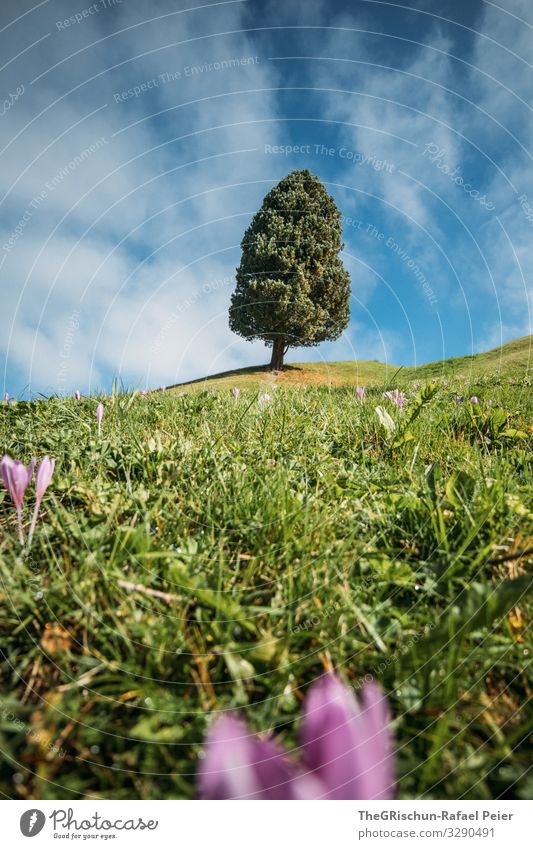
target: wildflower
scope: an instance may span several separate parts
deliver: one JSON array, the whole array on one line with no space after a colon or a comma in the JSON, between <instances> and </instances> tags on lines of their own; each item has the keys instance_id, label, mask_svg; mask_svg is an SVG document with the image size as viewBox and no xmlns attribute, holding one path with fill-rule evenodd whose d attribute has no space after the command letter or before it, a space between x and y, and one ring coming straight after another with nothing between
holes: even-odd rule
<instances>
[{"instance_id":1,"label":"wildflower","mask_svg":"<svg viewBox=\"0 0 533 849\"><path fill-rule=\"evenodd\" d=\"M355 393L361 402L364 399L365 395L365 388L363 387L356 387Z\"/></svg>"},{"instance_id":2,"label":"wildflower","mask_svg":"<svg viewBox=\"0 0 533 849\"><path fill-rule=\"evenodd\" d=\"M379 687L373 682L365 686L359 699L334 675L326 675L310 688L304 703L300 737L300 758L295 762L290 761L283 749L273 739L261 739L251 733L243 721L233 716L225 716L216 723L208 736L206 750L199 777L202 797L210 799L235 799L242 798L265 799L391 799L394 782L392 750L387 703Z\"/></svg>"},{"instance_id":3,"label":"wildflower","mask_svg":"<svg viewBox=\"0 0 533 849\"><path fill-rule=\"evenodd\" d=\"M26 468L20 460L13 460L7 453L0 462L0 472L5 486L15 506L17 514L18 532L20 544L24 544L24 537L22 525L22 504L25 492L32 478L35 464L34 458Z\"/></svg>"},{"instance_id":4,"label":"wildflower","mask_svg":"<svg viewBox=\"0 0 533 849\"><path fill-rule=\"evenodd\" d=\"M454 399L456 404L459 404L463 402L464 400L464 396L460 395L455 395L455 397Z\"/></svg>"},{"instance_id":5,"label":"wildflower","mask_svg":"<svg viewBox=\"0 0 533 849\"><path fill-rule=\"evenodd\" d=\"M102 403L99 403L96 410L96 416L98 428L98 434L100 437L101 429L101 424L104 412L104 409Z\"/></svg>"},{"instance_id":6,"label":"wildflower","mask_svg":"<svg viewBox=\"0 0 533 849\"><path fill-rule=\"evenodd\" d=\"M81 399L81 394L79 390L76 390L74 393L74 398L78 401L82 400Z\"/></svg>"},{"instance_id":7,"label":"wildflower","mask_svg":"<svg viewBox=\"0 0 533 849\"><path fill-rule=\"evenodd\" d=\"M206 756L202 764L199 778L201 793L204 799L294 799L293 776L290 764L286 759L283 751L271 740L261 740L250 732L243 721L234 716L229 715L223 717L215 724L207 738Z\"/></svg>"},{"instance_id":8,"label":"wildflower","mask_svg":"<svg viewBox=\"0 0 533 849\"><path fill-rule=\"evenodd\" d=\"M469 400L470 400L470 403L474 404L478 404L479 402L479 400L477 396L471 396Z\"/></svg>"},{"instance_id":9,"label":"wildflower","mask_svg":"<svg viewBox=\"0 0 533 849\"><path fill-rule=\"evenodd\" d=\"M3 397L4 402L8 403L10 399L9 393L6 391L4 394L4 399Z\"/></svg>"},{"instance_id":10,"label":"wildflower","mask_svg":"<svg viewBox=\"0 0 533 849\"><path fill-rule=\"evenodd\" d=\"M407 400L407 399L403 392L398 391L400 390L395 389L393 395L393 403L402 410Z\"/></svg>"},{"instance_id":11,"label":"wildflower","mask_svg":"<svg viewBox=\"0 0 533 849\"><path fill-rule=\"evenodd\" d=\"M265 404L271 401L271 396L267 393L263 393L265 394L260 394L258 400L261 405Z\"/></svg>"},{"instance_id":12,"label":"wildflower","mask_svg":"<svg viewBox=\"0 0 533 849\"><path fill-rule=\"evenodd\" d=\"M402 410L407 400L407 399L403 392L400 392L397 388L392 392L388 391L384 393L383 392L383 396L389 400Z\"/></svg>"},{"instance_id":13,"label":"wildflower","mask_svg":"<svg viewBox=\"0 0 533 849\"><path fill-rule=\"evenodd\" d=\"M55 459L50 460L49 456L45 456L38 466L36 474L36 500L33 514L29 532L28 543L31 543L35 528L42 499L49 485L52 478L55 466Z\"/></svg>"},{"instance_id":14,"label":"wildflower","mask_svg":"<svg viewBox=\"0 0 533 849\"><path fill-rule=\"evenodd\" d=\"M392 748L388 725L388 709L386 699L380 688L373 681L364 687L358 701L354 695L336 676L326 675L309 691L304 704L301 738L306 766L310 767L325 789L324 799L391 799L393 784Z\"/></svg>"},{"instance_id":15,"label":"wildflower","mask_svg":"<svg viewBox=\"0 0 533 849\"><path fill-rule=\"evenodd\" d=\"M232 394L235 399L239 399L238 398L240 394L240 389L236 387L235 386L232 390Z\"/></svg>"}]
</instances>

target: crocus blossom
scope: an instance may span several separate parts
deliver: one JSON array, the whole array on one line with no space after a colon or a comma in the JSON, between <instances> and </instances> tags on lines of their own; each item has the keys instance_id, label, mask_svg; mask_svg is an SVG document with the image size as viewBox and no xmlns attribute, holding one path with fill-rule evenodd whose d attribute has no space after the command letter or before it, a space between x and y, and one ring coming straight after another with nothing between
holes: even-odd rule
<instances>
[{"instance_id":1,"label":"crocus blossom","mask_svg":"<svg viewBox=\"0 0 533 849\"><path fill-rule=\"evenodd\" d=\"M358 701L354 695L336 676L326 675L311 689L305 701L301 737L306 765L312 769L325 788L324 799L391 799L393 785L392 749L388 725L388 708L384 694L374 682L367 684L362 690Z\"/></svg>"},{"instance_id":2,"label":"crocus blossom","mask_svg":"<svg viewBox=\"0 0 533 849\"><path fill-rule=\"evenodd\" d=\"M477 396L471 396L470 398L470 402L473 404L478 404L479 402L479 400Z\"/></svg>"},{"instance_id":3,"label":"crocus blossom","mask_svg":"<svg viewBox=\"0 0 533 849\"><path fill-rule=\"evenodd\" d=\"M240 394L240 389L236 387L235 386L232 390L232 394L235 399L238 399Z\"/></svg>"},{"instance_id":4,"label":"crocus blossom","mask_svg":"<svg viewBox=\"0 0 533 849\"><path fill-rule=\"evenodd\" d=\"M263 393L265 394L260 394L258 400L261 405L265 404L271 401L271 396L267 393Z\"/></svg>"},{"instance_id":5,"label":"crocus blossom","mask_svg":"<svg viewBox=\"0 0 533 849\"><path fill-rule=\"evenodd\" d=\"M9 393L6 391L4 394L4 402L9 402L10 398Z\"/></svg>"},{"instance_id":6,"label":"crocus blossom","mask_svg":"<svg viewBox=\"0 0 533 849\"><path fill-rule=\"evenodd\" d=\"M205 757L201 763L199 777L201 795L208 799L391 799L394 787L393 756L387 702L380 688L374 683L366 684L359 698L334 675L327 674L311 687L304 702L300 737L299 758L291 759L272 738L261 739L250 732L243 721L233 716L225 716L214 725L207 739Z\"/></svg>"},{"instance_id":7,"label":"crocus blossom","mask_svg":"<svg viewBox=\"0 0 533 849\"><path fill-rule=\"evenodd\" d=\"M55 459L51 459L46 455L37 468L35 485L36 491L36 500L29 532L29 537L28 542L30 543L33 537L34 532L42 499L51 481L55 466Z\"/></svg>"},{"instance_id":8,"label":"crocus blossom","mask_svg":"<svg viewBox=\"0 0 533 849\"><path fill-rule=\"evenodd\" d=\"M104 409L102 403L99 403L96 410L96 416L98 428L98 435L100 435L101 431L101 424L104 412Z\"/></svg>"},{"instance_id":9,"label":"crocus blossom","mask_svg":"<svg viewBox=\"0 0 533 849\"><path fill-rule=\"evenodd\" d=\"M207 739L206 756L201 764L199 777L201 793L204 799L294 799L293 771L281 748L273 740L262 740L250 732L245 723L236 716L228 715L218 720L213 727Z\"/></svg>"},{"instance_id":10,"label":"crocus blossom","mask_svg":"<svg viewBox=\"0 0 533 849\"><path fill-rule=\"evenodd\" d=\"M360 386L356 387L355 392L357 396L361 401L364 399L365 395L365 391L364 387L358 387Z\"/></svg>"},{"instance_id":11,"label":"crocus blossom","mask_svg":"<svg viewBox=\"0 0 533 849\"><path fill-rule=\"evenodd\" d=\"M383 393L383 396L389 400L402 410L407 400L407 399L403 392L400 392L397 388L392 392L388 391Z\"/></svg>"},{"instance_id":12,"label":"crocus blossom","mask_svg":"<svg viewBox=\"0 0 533 849\"><path fill-rule=\"evenodd\" d=\"M27 468L20 460L13 460L7 453L0 462L0 473L4 484L15 506L17 514L18 532L20 543L24 545L24 535L22 525L22 504L26 490L32 478L35 464L35 459L33 459Z\"/></svg>"},{"instance_id":13,"label":"crocus blossom","mask_svg":"<svg viewBox=\"0 0 533 849\"><path fill-rule=\"evenodd\" d=\"M76 390L74 393L74 397L77 401L81 400L81 394L79 390Z\"/></svg>"}]
</instances>

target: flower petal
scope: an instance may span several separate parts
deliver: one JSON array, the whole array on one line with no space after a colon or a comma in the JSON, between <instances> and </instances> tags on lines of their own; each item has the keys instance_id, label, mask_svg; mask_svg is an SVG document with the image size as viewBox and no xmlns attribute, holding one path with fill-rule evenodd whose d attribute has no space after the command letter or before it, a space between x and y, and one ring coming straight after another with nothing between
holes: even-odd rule
<instances>
[{"instance_id":1,"label":"flower petal","mask_svg":"<svg viewBox=\"0 0 533 849\"><path fill-rule=\"evenodd\" d=\"M272 740L262 740L250 732L245 723L236 717L229 715L221 718L215 723L208 736L206 746L206 758L201 762L199 778L201 794L204 799L291 799L296 798L292 784L294 774L287 761L284 753Z\"/></svg>"},{"instance_id":2,"label":"flower petal","mask_svg":"<svg viewBox=\"0 0 533 849\"><path fill-rule=\"evenodd\" d=\"M327 788L325 799L385 799L391 797L393 785L390 739L387 724L386 702L376 685L362 696L359 705L354 695L336 676L326 675L310 689L305 702L301 736L306 762Z\"/></svg>"}]
</instances>

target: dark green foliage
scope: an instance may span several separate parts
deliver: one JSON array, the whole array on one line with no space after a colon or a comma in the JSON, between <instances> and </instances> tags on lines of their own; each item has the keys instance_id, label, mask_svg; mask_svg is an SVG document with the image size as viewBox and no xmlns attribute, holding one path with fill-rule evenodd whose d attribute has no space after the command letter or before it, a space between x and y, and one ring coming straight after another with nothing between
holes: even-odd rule
<instances>
[{"instance_id":1,"label":"dark green foliage","mask_svg":"<svg viewBox=\"0 0 533 849\"><path fill-rule=\"evenodd\" d=\"M288 346L313 346L325 340L338 338L349 322L350 279L338 255L342 248L340 214L333 199L326 191L320 180L305 169L292 172L283 179L266 195L261 208L246 231L241 244L242 256L237 272L237 285L231 301L230 326L233 331L248 339L262 339L273 346L273 365L278 367L282 364L283 352ZM281 362L275 360L280 351Z\"/></svg>"}]
</instances>

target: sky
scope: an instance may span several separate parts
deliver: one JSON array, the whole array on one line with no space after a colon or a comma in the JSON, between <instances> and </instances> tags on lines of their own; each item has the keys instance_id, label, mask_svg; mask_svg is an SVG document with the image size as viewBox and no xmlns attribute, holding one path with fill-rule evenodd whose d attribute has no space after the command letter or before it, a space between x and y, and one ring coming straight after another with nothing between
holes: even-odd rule
<instances>
[{"instance_id":1,"label":"sky","mask_svg":"<svg viewBox=\"0 0 533 849\"><path fill-rule=\"evenodd\" d=\"M250 342L229 331L228 312L243 233L267 192L292 169L308 168L321 179L342 212L344 249L341 256L351 278L351 322L340 339L312 348L290 349L287 361L374 359L405 366L486 350L531 332L533 245L532 93L533 9L529 0L408 0L404 3L375 0L231 0L203 3L192 0L40 0L2 0L0 15L0 334L1 388L16 397L108 390L116 377L127 387L151 388L268 361L269 352L261 341Z\"/></svg>"}]
</instances>

